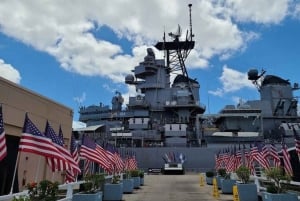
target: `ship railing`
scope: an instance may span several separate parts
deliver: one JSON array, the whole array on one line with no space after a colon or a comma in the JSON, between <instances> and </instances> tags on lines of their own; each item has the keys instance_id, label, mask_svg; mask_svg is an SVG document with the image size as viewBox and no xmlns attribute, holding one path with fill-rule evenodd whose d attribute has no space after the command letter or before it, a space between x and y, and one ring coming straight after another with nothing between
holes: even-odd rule
<instances>
[{"instance_id":1,"label":"ship railing","mask_svg":"<svg viewBox=\"0 0 300 201\"><path fill-rule=\"evenodd\" d=\"M67 183L59 185L59 189L62 190L67 190L66 195L66 197L64 198L62 198L56 201L72 201L74 189L78 189L80 184L81 184L85 183L84 179L83 181L79 181ZM109 175L105 176L105 181L111 180L113 176L112 175Z\"/></svg>"},{"instance_id":2,"label":"ship railing","mask_svg":"<svg viewBox=\"0 0 300 201\"><path fill-rule=\"evenodd\" d=\"M77 182L72 182L59 185L59 189L62 190L67 190L66 195L66 197L58 200L59 201L71 201L73 197L73 195L74 189L79 188L79 185L85 183L85 181L75 181Z\"/></svg>"},{"instance_id":3,"label":"ship railing","mask_svg":"<svg viewBox=\"0 0 300 201\"><path fill-rule=\"evenodd\" d=\"M4 195L0 196L0 201L9 201L13 199L15 197L25 196L28 195L28 190L24 190L24 191L16 193L12 193L7 195Z\"/></svg>"},{"instance_id":4,"label":"ship railing","mask_svg":"<svg viewBox=\"0 0 300 201\"><path fill-rule=\"evenodd\" d=\"M81 184L85 183L84 179L83 181L79 181L67 183L59 185L59 190L66 190L66 196L56 201L72 201L74 190L74 189L78 189L80 184ZM24 190L24 191L16 193L12 193L7 195L4 195L0 196L0 201L10 201L14 199L12 198L19 197L25 196L25 197L29 195L29 191L28 190ZM109 175L105 177L105 179L106 181L111 179L112 177L112 175Z\"/></svg>"},{"instance_id":5,"label":"ship railing","mask_svg":"<svg viewBox=\"0 0 300 201\"><path fill-rule=\"evenodd\" d=\"M258 193L265 192L267 189L264 183L266 182L270 182L270 180L269 180L264 176L251 176L251 178L253 178L255 183L257 186L257 191ZM281 183L285 183L293 186L296 186L298 190L300 186L300 182L292 181L288 181L282 180ZM298 200L300 200L300 192L298 191L296 192L291 190L287 190L288 192L292 192L297 194L298 196Z\"/></svg>"}]
</instances>

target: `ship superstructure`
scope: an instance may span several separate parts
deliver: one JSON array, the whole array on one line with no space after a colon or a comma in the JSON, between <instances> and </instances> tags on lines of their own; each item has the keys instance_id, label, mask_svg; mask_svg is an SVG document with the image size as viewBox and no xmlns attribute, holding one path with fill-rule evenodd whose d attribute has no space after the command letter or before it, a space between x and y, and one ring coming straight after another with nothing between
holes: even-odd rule
<instances>
[{"instance_id":1,"label":"ship superstructure","mask_svg":"<svg viewBox=\"0 0 300 201\"><path fill-rule=\"evenodd\" d=\"M134 85L138 94L135 96L131 96L125 110L122 109L123 98L118 91L112 100L112 108L102 105L97 106L81 107L79 112L80 116L79 120L87 123L87 126L98 125L104 125L105 139L101 139L114 142L118 146L135 146L139 147L150 146L181 146L185 147L194 146L199 146L199 142L200 138L199 134L195 129L196 119L197 115L205 113L205 106L200 103L200 98L199 94L200 84L196 80L189 77L185 65L185 61L195 44L193 38L191 16L191 5L189 5L190 17L190 27L184 41L180 41L181 33L181 29L179 25L176 33L169 33L170 41L166 41L165 33L162 42L158 42L154 47L161 51L164 51L165 59L157 59L152 48L147 48L147 54L143 61L132 70L133 74L125 76L125 84ZM171 73L177 73L177 75L171 84Z\"/></svg>"},{"instance_id":2,"label":"ship superstructure","mask_svg":"<svg viewBox=\"0 0 300 201\"><path fill-rule=\"evenodd\" d=\"M292 93L299 88L298 84L291 85L289 81L274 75L265 75L265 70L260 73L254 69L248 71L248 79L254 83L260 94L260 100L240 101L239 105L226 105L218 114L204 114L205 106L200 103L200 85L197 80L189 77L185 62L190 52L195 46L194 36L192 32L192 21L190 16L190 26L185 40L181 40L181 30L180 25L175 33L169 33L170 41L166 41L166 33L163 37L163 40L155 45L156 49L164 52L165 57L161 59L157 58L152 48L148 48L144 60L134 67L131 74L125 76L125 83L135 87L137 94L129 97L128 102L124 108L124 100L121 93L117 91L113 98L111 107L103 104L80 107L80 115L79 120L86 123L87 127L79 130L79 138L84 134L91 135L99 144L108 142L115 145L124 158L129 153L134 153L140 168L147 170L165 167L165 162L162 158L165 154L176 153L182 153L187 157L183 168L187 170L200 171L209 170L215 168L215 155L222 150L235 147L236 149L242 146L248 148L254 143L275 143L278 149L280 149L283 138L288 146L296 178L299 180L299 162L295 149L294 135L300 135L300 118L297 112L298 99ZM190 15L191 17L191 5L189 5Z\"/></svg>"},{"instance_id":3,"label":"ship superstructure","mask_svg":"<svg viewBox=\"0 0 300 201\"><path fill-rule=\"evenodd\" d=\"M282 124L300 124L300 118L297 112L298 98L293 95L295 90L299 90L299 85L296 83L291 85L290 81L274 75L264 75L267 73L263 69L260 74L255 68L248 71L248 79L254 83L260 94L260 100L251 100L244 102L241 101L237 106L233 105L226 105L218 114L201 116L202 122L202 126L205 131L206 138L210 141L216 140L220 141L226 139L225 137L246 137L237 139L238 141L242 141L248 138L253 141L253 137L256 137L256 140L269 141L269 140L281 142L282 137L289 137L293 138L295 136L285 134L282 130ZM295 127L296 130L300 131L299 127Z\"/></svg>"}]
</instances>

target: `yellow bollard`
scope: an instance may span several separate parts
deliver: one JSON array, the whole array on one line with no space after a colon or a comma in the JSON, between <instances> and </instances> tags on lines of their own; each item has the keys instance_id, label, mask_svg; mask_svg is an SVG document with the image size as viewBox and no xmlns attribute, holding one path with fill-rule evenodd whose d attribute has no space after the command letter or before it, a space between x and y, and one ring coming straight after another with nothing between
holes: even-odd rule
<instances>
[{"instance_id":1,"label":"yellow bollard","mask_svg":"<svg viewBox=\"0 0 300 201\"><path fill-rule=\"evenodd\" d=\"M219 198L220 197L218 187L216 178L213 178L213 197L215 198Z\"/></svg>"},{"instance_id":2,"label":"yellow bollard","mask_svg":"<svg viewBox=\"0 0 300 201\"><path fill-rule=\"evenodd\" d=\"M237 185L234 185L233 188L233 201L239 201L239 197L237 187Z\"/></svg>"},{"instance_id":3,"label":"yellow bollard","mask_svg":"<svg viewBox=\"0 0 300 201\"><path fill-rule=\"evenodd\" d=\"M200 186L204 186L204 177L202 173L200 173L200 178L199 176L200 181L199 179Z\"/></svg>"}]
</instances>

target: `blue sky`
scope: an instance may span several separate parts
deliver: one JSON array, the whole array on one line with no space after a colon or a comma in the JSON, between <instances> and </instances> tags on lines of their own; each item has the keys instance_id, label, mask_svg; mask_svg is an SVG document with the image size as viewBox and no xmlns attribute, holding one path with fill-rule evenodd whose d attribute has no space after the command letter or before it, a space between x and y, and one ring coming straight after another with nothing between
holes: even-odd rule
<instances>
[{"instance_id":1,"label":"blue sky","mask_svg":"<svg viewBox=\"0 0 300 201\"><path fill-rule=\"evenodd\" d=\"M216 113L227 104L236 104L241 99L245 100L258 99L259 95L256 89L247 78L247 71L252 68L263 69L269 74L277 75L294 83L300 81L300 1L286 0L222 0L218 1L202 0L193 0L189 1L175 0L140 1L136 0L119 1L90 0L86 1L72 0L60 1L56 0L46 1L29 0L25 2L16 0L1 0L0 5L0 75L1 76L69 107L74 110L74 121L78 120L78 109L79 105L87 106L93 104L97 105L101 102L107 105L111 105L111 98L117 90L121 92L126 100L136 92L124 84L124 78L143 58L146 54L146 48L161 40L164 32L175 32L179 23L185 33L188 26L188 4L193 3L192 11L193 29L195 36L196 46L186 63L190 77L197 78L201 86L200 91L200 101L208 107L206 113ZM156 52L157 57L163 56ZM299 90L294 95L299 96Z\"/></svg>"}]
</instances>

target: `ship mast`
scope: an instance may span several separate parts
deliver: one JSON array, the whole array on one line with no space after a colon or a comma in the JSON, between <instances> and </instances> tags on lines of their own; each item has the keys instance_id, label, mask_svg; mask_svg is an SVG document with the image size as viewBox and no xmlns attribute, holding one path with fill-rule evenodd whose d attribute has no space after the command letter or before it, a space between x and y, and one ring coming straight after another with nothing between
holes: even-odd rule
<instances>
[{"instance_id":1,"label":"ship mast","mask_svg":"<svg viewBox=\"0 0 300 201\"><path fill-rule=\"evenodd\" d=\"M180 41L181 33L181 28L178 24L178 30L174 33L170 32L168 35L174 40L170 42L167 42L165 38L165 33L163 38L163 42L158 42L155 46L158 50L165 51L166 61L166 68L171 72L181 71L182 75L187 78L187 83L188 81L189 88L192 94L192 98L194 101L194 96L192 91L191 88L191 84L185 64L185 60L186 60L190 52L194 47L195 45L195 41L193 41L194 34L192 32L192 25L191 10L192 4L189 4L189 15L190 21L189 19L190 30L187 30L186 37L185 41Z\"/></svg>"}]
</instances>

